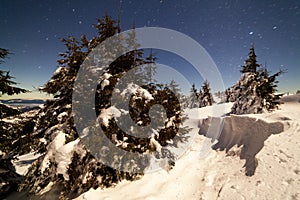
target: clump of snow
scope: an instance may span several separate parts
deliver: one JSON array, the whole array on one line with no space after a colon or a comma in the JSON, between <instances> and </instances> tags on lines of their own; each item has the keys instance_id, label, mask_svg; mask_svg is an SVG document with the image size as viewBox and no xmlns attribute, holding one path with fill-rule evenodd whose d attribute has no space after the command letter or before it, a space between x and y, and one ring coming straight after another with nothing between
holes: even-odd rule
<instances>
[{"instance_id":1,"label":"clump of snow","mask_svg":"<svg viewBox=\"0 0 300 200\"><path fill-rule=\"evenodd\" d=\"M108 73L104 73L103 76L104 79L110 79L108 78L112 77L112 75Z\"/></svg>"},{"instance_id":2,"label":"clump of snow","mask_svg":"<svg viewBox=\"0 0 300 200\"><path fill-rule=\"evenodd\" d=\"M123 90L120 94L120 95L124 97L126 94L135 94L137 90L139 87L138 85L133 83L129 83L126 88L126 89Z\"/></svg>"},{"instance_id":3,"label":"clump of snow","mask_svg":"<svg viewBox=\"0 0 300 200\"><path fill-rule=\"evenodd\" d=\"M106 126L110 125L109 124L109 120L113 118L114 117L116 118L121 116L121 111L114 106L112 106L110 107L102 110L98 118L99 122L105 125Z\"/></svg>"},{"instance_id":4,"label":"clump of snow","mask_svg":"<svg viewBox=\"0 0 300 200\"><path fill-rule=\"evenodd\" d=\"M134 98L137 99L139 99L144 98L146 101L147 102L154 99L152 95L151 95L149 91L141 87L136 84L132 83L129 83L126 88L126 89L123 90L120 95L124 97L129 94L132 95L132 94L136 94Z\"/></svg>"},{"instance_id":5,"label":"clump of snow","mask_svg":"<svg viewBox=\"0 0 300 200\"><path fill-rule=\"evenodd\" d=\"M57 168L57 173L63 175L65 180L68 180L69 178L67 172L68 166L71 162L72 157L74 152L79 153L80 153L81 156L83 153L82 147L79 143L80 140L78 139L75 140L70 142L63 146L56 152L55 157L55 161L58 163Z\"/></svg>"},{"instance_id":6,"label":"clump of snow","mask_svg":"<svg viewBox=\"0 0 300 200\"><path fill-rule=\"evenodd\" d=\"M161 146L157 140L156 141L154 137L151 137L150 140L150 144L152 148L153 150L154 148L157 152L161 153L162 146Z\"/></svg>"},{"instance_id":7,"label":"clump of snow","mask_svg":"<svg viewBox=\"0 0 300 200\"><path fill-rule=\"evenodd\" d=\"M101 84L101 88L102 90L111 83L110 82L110 81L106 79L102 81Z\"/></svg>"},{"instance_id":8,"label":"clump of snow","mask_svg":"<svg viewBox=\"0 0 300 200\"><path fill-rule=\"evenodd\" d=\"M64 117L68 116L68 113L67 112L64 112L60 113L57 117L57 119L60 123L62 121Z\"/></svg>"},{"instance_id":9,"label":"clump of snow","mask_svg":"<svg viewBox=\"0 0 300 200\"><path fill-rule=\"evenodd\" d=\"M13 160L13 162L12 162L14 165L17 173L21 175L25 175L27 172L32 163L42 155L34 152L31 153L30 153L23 155L17 157L17 160ZM1 152L0 154L1 156Z\"/></svg>"},{"instance_id":10,"label":"clump of snow","mask_svg":"<svg viewBox=\"0 0 300 200\"><path fill-rule=\"evenodd\" d=\"M81 144L79 144L79 139L77 139L66 144L65 145L66 139L66 135L63 130L63 125L58 125L48 130L46 134L50 134L48 132L51 131L51 135L53 138L52 142L49 144L47 153L45 155L41 164L41 169L40 167L41 172L44 172L47 167L49 166L50 162L51 161L55 161L56 164L57 162L57 174L61 174L63 175L65 180L68 180L68 176L67 172L68 166L71 162L72 157L74 152L78 153L81 156L85 154L85 153Z\"/></svg>"},{"instance_id":11,"label":"clump of snow","mask_svg":"<svg viewBox=\"0 0 300 200\"><path fill-rule=\"evenodd\" d=\"M147 100L145 101L149 101L155 99L153 97L148 90L144 89L140 87L137 89L138 96L140 96L145 99Z\"/></svg>"},{"instance_id":12,"label":"clump of snow","mask_svg":"<svg viewBox=\"0 0 300 200\"><path fill-rule=\"evenodd\" d=\"M55 155L59 148L61 148L65 143L65 133L63 131L59 130L55 130L55 132L51 134L55 137L49 145L47 153L45 156L41 165L41 172L42 172L49 166L51 157L52 158L55 158Z\"/></svg>"},{"instance_id":13,"label":"clump of snow","mask_svg":"<svg viewBox=\"0 0 300 200\"><path fill-rule=\"evenodd\" d=\"M54 182L50 181L48 185L41 190L38 194L41 195L51 190L53 185L54 185Z\"/></svg>"},{"instance_id":14,"label":"clump of snow","mask_svg":"<svg viewBox=\"0 0 300 200\"><path fill-rule=\"evenodd\" d=\"M58 67L54 73L53 72L53 76L60 74L62 71L66 71L66 68L64 67Z\"/></svg>"}]
</instances>

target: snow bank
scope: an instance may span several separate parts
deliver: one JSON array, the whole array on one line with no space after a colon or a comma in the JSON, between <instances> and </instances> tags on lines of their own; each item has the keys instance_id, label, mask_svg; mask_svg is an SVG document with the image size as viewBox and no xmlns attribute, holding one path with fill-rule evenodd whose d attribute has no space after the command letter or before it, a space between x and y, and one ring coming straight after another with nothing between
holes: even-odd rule
<instances>
[{"instance_id":1,"label":"snow bank","mask_svg":"<svg viewBox=\"0 0 300 200\"><path fill-rule=\"evenodd\" d=\"M281 100L282 100L282 102L296 103L300 103L300 94L297 94L293 95L283 96Z\"/></svg>"},{"instance_id":2,"label":"snow bank","mask_svg":"<svg viewBox=\"0 0 300 200\"><path fill-rule=\"evenodd\" d=\"M300 198L300 153L300 112L294 112L300 109L300 104L295 101L283 104L280 110L270 113L256 115L236 116L225 118L224 129L224 135L218 139L223 142L217 143L215 147L224 147L224 150L230 146L234 140L246 144L248 139L255 143L242 150L248 155L252 155L259 150L261 144L263 147L256 155L254 161L259 164L253 177L245 176L243 168L245 162L235 155L241 155L241 148L233 147L226 153L226 151L212 151L208 152L206 157L200 157L204 142L208 138L197 134L191 147L185 155L178 160L172 170L168 171L162 170L147 174L139 180L131 182L129 181L123 181L114 188L100 189L91 189L87 192L79 196L77 199L108 199L112 200L117 199L133 199L137 200L152 199L170 199L185 200L202 199L206 200L215 199L296 199ZM202 118L202 125L210 108L202 108L189 110L190 123L198 123L200 118ZM197 133L200 129L193 129L191 132ZM291 128L285 130L289 123ZM225 137L226 133L232 135ZM224 140L220 139L225 136ZM252 138L249 134L253 134Z\"/></svg>"},{"instance_id":3,"label":"snow bank","mask_svg":"<svg viewBox=\"0 0 300 200\"><path fill-rule=\"evenodd\" d=\"M258 152L264 147L264 141L268 139L269 136L283 132L285 126L288 127L287 123L285 124L281 122L269 122L265 120L245 115L232 115L224 118L214 118L210 117L201 121L199 125L200 130L199 133L203 135L218 141L213 147L215 149L225 150L227 153L233 146L242 146L240 157L242 159L246 159L246 175L253 176L257 165L255 157ZM211 124L215 121L218 123Z\"/></svg>"}]
</instances>

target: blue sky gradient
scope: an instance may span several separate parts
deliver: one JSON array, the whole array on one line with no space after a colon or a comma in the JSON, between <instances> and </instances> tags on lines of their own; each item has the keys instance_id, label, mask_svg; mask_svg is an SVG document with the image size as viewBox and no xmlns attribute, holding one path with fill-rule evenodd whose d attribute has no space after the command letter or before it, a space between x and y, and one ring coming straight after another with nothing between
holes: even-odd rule
<instances>
[{"instance_id":1,"label":"blue sky gradient","mask_svg":"<svg viewBox=\"0 0 300 200\"><path fill-rule=\"evenodd\" d=\"M247 56L252 43L254 41L258 63L266 65L268 69L274 73L280 69L286 69L287 73L283 74L279 79L279 91L293 93L300 88L300 39L300 1L292 0L271 1L267 0L257 1L246 0L242 1L234 0L218 0L214 1L204 0L175 1L165 0L153 0L149 1L143 0L123 0L121 4L121 22L122 30L130 29L134 23L136 27L151 26L169 28L183 33L191 37L204 47L213 59L222 75L226 87L232 86L240 77L240 68ZM65 48L60 39L72 35L78 37L85 32L89 36L97 34L92 25L106 13L117 19L117 15L120 1L116 0L66 1L34 0L30 1L2 0L0 4L0 47L9 49L12 53L4 64L0 64L1 70L9 70L20 84L19 86L34 91L25 97L30 98L44 97L36 93L36 88L46 83L51 77L52 73L56 70L60 52L64 52ZM157 55L159 62L185 70L185 62L165 55ZM190 81L200 87L203 81L188 71Z\"/></svg>"}]
</instances>

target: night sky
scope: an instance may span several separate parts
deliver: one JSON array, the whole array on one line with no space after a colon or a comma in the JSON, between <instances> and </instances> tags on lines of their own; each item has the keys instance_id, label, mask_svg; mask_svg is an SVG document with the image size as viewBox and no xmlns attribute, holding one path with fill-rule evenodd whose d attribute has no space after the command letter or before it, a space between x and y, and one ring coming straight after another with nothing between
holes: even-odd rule
<instances>
[{"instance_id":1,"label":"night sky","mask_svg":"<svg viewBox=\"0 0 300 200\"><path fill-rule=\"evenodd\" d=\"M226 87L231 86L240 78L240 68L247 56L252 43L254 41L258 63L265 65L274 73L280 69L286 69L287 73L283 74L279 79L279 92L294 92L300 88L300 1L294 0L273 1L269 0L255 1L251 0L220 0L216 1L194 0L183 1L175 0L123 0L121 4L121 24L122 30L131 29L134 22L135 27L155 26L167 28L179 31L193 38L206 49L215 62L222 75ZM15 0L0 0L0 47L8 49L13 53L1 66L1 70L10 70L12 75L16 77L16 81L20 83L20 87L35 91L35 89L48 81L57 67L58 54L66 50L60 39L72 35L78 37L85 32L89 36L97 34L92 25L106 13L117 19L119 0L78 1L38 0L27 1ZM191 75L189 78L199 86L203 83ZM40 97L34 92L28 96L35 98ZM170 59L168 65L177 64Z\"/></svg>"}]
</instances>

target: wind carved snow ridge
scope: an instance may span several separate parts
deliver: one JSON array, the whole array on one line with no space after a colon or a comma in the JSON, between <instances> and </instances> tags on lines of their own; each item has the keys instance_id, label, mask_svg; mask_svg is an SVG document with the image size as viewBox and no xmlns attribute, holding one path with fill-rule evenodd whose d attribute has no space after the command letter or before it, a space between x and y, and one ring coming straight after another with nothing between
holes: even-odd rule
<instances>
[{"instance_id":1,"label":"wind carved snow ridge","mask_svg":"<svg viewBox=\"0 0 300 200\"><path fill-rule=\"evenodd\" d=\"M205 119L200 120L199 125L199 134L212 139L212 142L216 140L218 141L211 147L215 150L226 151L227 154L230 155L229 150L236 145L240 148L242 146L240 153L234 153L234 155L239 154L240 159L246 159L245 168L245 172L248 177L254 175L258 163L255 157L257 153L261 151L264 146L264 142L273 134L278 134L284 131L284 130L290 126L287 122L283 123L278 121L276 122L268 122L264 120L257 118L246 116L231 115L223 118L209 117Z\"/></svg>"}]
</instances>

